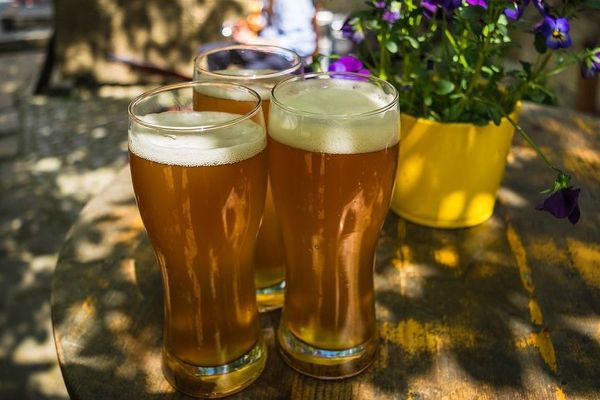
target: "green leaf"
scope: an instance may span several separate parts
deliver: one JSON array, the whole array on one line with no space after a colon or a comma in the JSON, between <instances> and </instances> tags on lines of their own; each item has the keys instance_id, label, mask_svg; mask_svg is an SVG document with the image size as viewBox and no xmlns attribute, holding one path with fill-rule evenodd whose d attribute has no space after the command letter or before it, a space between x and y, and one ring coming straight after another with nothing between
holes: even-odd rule
<instances>
[{"instance_id":1,"label":"green leaf","mask_svg":"<svg viewBox=\"0 0 600 400\"><path fill-rule=\"evenodd\" d=\"M418 49L419 47L419 42L412 37L410 36L403 36L402 39L403 39L409 42L409 43L414 49Z\"/></svg>"},{"instance_id":2,"label":"green leaf","mask_svg":"<svg viewBox=\"0 0 600 400\"><path fill-rule=\"evenodd\" d=\"M385 44L386 49L391 53L395 54L398 50L398 46L397 45L394 41L388 40Z\"/></svg>"},{"instance_id":3,"label":"green leaf","mask_svg":"<svg viewBox=\"0 0 600 400\"><path fill-rule=\"evenodd\" d=\"M424 104L427 106L431 106L432 102L432 98L430 96L426 96L424 99Z\"/></svg>"},{"instance_id":4,"label":"green leaf","mask_svg":"<svg viewBox=\"0 0 600 400\"><path fill-rule=\"evenodd\" d=\"M507 26L508 24L508 20L507 18L504 14L500 14L500 15L498 19L497 24L501 26Z\"/></svg>"},{"instance_id":5,"label":"green leaf","mask_svg":"<svg viewBox=\"0 0 600 400\"><path fill-rule=\"evenodd\" d=\"M495 30L495 25L493 24L488 24L484 26L482 30L482 34L485 38L486 37Z\"/></svg>"},{"instance_id":6,"label":"green leaf","mask_svg":"<svg viewBox=\"0 0 600 400\"><path fill-rule=\"evenodd\" d=\"M482 72L486 73L488 75L493 75L494 73L494 72L491 68L487 66L484 66L481 68Z\"/></svg>"},{"instance_id":7,"label":"green leaf","mask_svg":"<svg viewBox=\"0 0 600 400\"><path fill-rule=\"evenodd\" d=\"M455 90L455 85L451 82L443 79L436 82L435 93L441 95L445 95L450 93Z\"/></svg>"}]
</instances>

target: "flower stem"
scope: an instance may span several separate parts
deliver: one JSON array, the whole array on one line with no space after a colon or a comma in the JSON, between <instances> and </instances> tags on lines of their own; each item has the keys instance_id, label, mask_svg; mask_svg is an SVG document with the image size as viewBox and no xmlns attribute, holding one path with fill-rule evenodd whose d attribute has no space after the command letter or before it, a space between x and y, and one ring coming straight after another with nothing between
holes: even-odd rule
<instances>
[{"instance_id":1,"label":"flower stem","mask_svg":"<svg viewBox=\"0 0 600 400\"><path fill-rule=\"evenodd\" d=\"M386 49L384 44L386 39L385 34L380 35L382 36L383 40L379 40L380 44L379 65L379 78L385 80L387 79L385 60L386 53Z\"/></svg>"},{"instance_id":2,"label":"flower stem","mask_svg":"<svg viewBox=\"0 0 600 400\"><path fill-rule=\"evenodd\" d=\"M531 137L522 129L520 125L515 122L510 115L505 116L509 122L515 129L523 138L535 151L540 158L546 163L548 167L560 173L562 171L551 163L541 150L535 143Z\"/></svg>"},{"instance_id":3,"label":"flower stem","mask_svg":"<svg viewBox=\"0 0 600 400\"><path fill-rule=\"evenodd\" d=\"M538 68L537 67L533 74L533 77L537 77L537 75L539 75L541 71L543 71L546 66L552 57L553 53L552 51L549 51L543 59L541 63Z\"/></svg>"}]
</instances>

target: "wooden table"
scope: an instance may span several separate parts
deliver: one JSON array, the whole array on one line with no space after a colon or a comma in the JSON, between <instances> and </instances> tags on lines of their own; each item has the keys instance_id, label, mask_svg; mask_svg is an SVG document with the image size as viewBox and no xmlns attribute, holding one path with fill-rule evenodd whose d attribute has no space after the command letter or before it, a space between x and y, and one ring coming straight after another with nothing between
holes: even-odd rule
<instances>
[{"instance_id":1,"label":"wooden table","mask_svg":"<svg viewBox=\"0 0 600 400\"><path fill-rule=\"evenodd\" d=\"M433 230L409 223L389 213L379 245L376 266L376 292L378 321L382 344L375 364L360 376L342 381L326 382L302 376L286 366L279 357L273 339L280 312L263 315L261 321L270 352L267 367L258 381L233 399L375 399L422 398L469 399L494 398L543 399L600 398L600 121L563 110L526 105L521 122L551 158L572 172L577 185L581 187L582 220L573 228L566 220L558 221L532 208L543 197L537 192L550 185L554 177L521 140L515 140L494 216L486 223L468 230ZM56 345L65 380L73 399L177 399L185 397L175 392L161 376L160 351L162 320L161 278L134 202L128 169L124 169L109 188L87 205L66 239L55 273L52 296L52 312Z\"/></svg>"}]
</instances>

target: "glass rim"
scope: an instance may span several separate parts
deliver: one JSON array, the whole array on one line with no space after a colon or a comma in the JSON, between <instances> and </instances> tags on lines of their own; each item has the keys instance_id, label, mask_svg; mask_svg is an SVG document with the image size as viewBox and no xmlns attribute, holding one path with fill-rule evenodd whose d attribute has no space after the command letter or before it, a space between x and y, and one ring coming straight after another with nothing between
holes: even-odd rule
<instances>
[{"instance_id":1,"label":"glass rim","mask_svg":"<svg viewBox=\"0 0 600 400\"><path fill-rule=\"evenodd\" d=\"M255 116L262 109L262 101L260 96L255 90L237 83L206 81L190 81L181 83L171 84L149 90L141 94L131 101L128 106L128 112L129 118L138 124L156 130L181 131L207 131L224 128L238 124ZM217 86L232 88L245 91L253 96L256 104L250 111L236 118L217 124L188 126L182 127L162 125L146 121L136 114L134 109L146 100L161 93L173 91L188 88L193 89L199 86L208 86L212 87Z\"/></svg>"},{"instance_id":2,"label":"glass rim","mask_svg":"<svg viewBox=\"0 0 600 400\"><path fill-rule=\"evenodd\" d=\"M252 81L279 77L290 74L298 70L302 67L302 58L294 51L283 47L272 45L247 45L239 44L216 48L199 54L194 59L194 77L197 70L207 75L227 80L240 80L245 81L252 80ZM213 54L224 51L231 51L234 50L251 50L266 53L277 54L286 53L291 55L294 61L291 67L266 74L256 75L238 75L224 74L208 70L199 66L198 65L198 61Z\"/></svg>"},{"instance_id":3,"label":"glass rim","mask_svg":"<svg viewBox=\"0 0 600 400\"><path fill-rule=\"evenodd\" d=\"M295 76L291 76L277 83L271 90L271 103L276 105L286 111L297 115L315 118L321 118L346 119L366 117L382 113L388 111L398 105L399 93L392 84L382 79L367 75L351 72L347 72L325 71L326 72L312 73ZM388 88L392 90L394 94L393 99L384 105L375 109L359 113L343 114L324 114L308 111L285 105L277 98L276 91L287 84L295 81L326 78L329 79L336 79L336 76L358 78L352 80L361 81L368 80L372 82Z\"/></svg>"}]
</instances>

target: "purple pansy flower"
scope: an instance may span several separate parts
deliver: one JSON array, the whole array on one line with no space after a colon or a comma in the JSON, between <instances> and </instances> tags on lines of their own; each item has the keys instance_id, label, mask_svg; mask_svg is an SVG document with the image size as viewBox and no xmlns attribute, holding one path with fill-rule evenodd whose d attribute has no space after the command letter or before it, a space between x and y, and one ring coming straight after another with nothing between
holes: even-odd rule
<instances>
[{"instance_id":1,"label":"purple pansy flower","mask_svg":"<svg viewBox=\"0 0 600 400\"><path fill-rule=\"evenodd\" d=\"M442 7L447 11L452 11L458 8L462 5L462 0L441 0L440 2Z\"/></svg>"},{"instance_id":2,"label":"purple pansy flower","mask_svg":"<svg viewBox=\"0 0 600 400\"><path fill-rule=\"evenodd\" d=\"M504 9L504 13L508 18L512 20L516 20L520 19L531 0L515 0L513 3Z\"/></svg>"},{"instance_id":3,"label":"purple pansy flower","mask_svg":"<svg viewBox=\"0 0 600 400\"><path fill-rule=\"evenodd\" d=\"M466 0L467 3L472 6L479 6L485 9L489 8L488 7L488 3L487 0Z\"/></svg>"},{"instance_id":4,"label":"purple pansy flower","mask_svg":"<svg viewBox=\"0 0 600 400\"><path fill-rule=\"evenodd\" d=\"M596 74L600 72L600 49L592 51L584 60L581 65L581 76L587 79L593 78Z\"/></svg>"},{"instance_id":5,"label":"purple pansy flower","mask_svg":"<svg viewBox=\"0 0 600 400\"><path fill-rule=\"evenodd\" d=\"M370 75L370 71L364 67L363 63L360 60L353 56L348 55L341 57L329 65L328 70L334 72L353 72L358 73L364 75Z\"/></svg>"},{"instance_id":6,"label":"purple pansy flower","mask_svg":"<svg viewBox=\"0 0 600 400\"><path fill-rule=\"evenodd\" d=\"M362 42L365 36L364 32L360 26L356 26L355 24L351 23L351 20L347 19L343 24L341 29L343 37L352 41L357 44Z\"/></svg>"},{"instance_id":7,"label":"purple pansy flower","mask_svg":"<svg viewBox=\"0 0 600 400\"><path fill-rule=\"evenodd\" d=\"M426 18L431 19L435 14L437 10L438 5L437 1L433 0L422 0L421 2L421 6L423 9L424 14Z\"/></svg>"},{"instance_id":8,"label":"purple pansy flower","mask_svg":"<svg viewBox=\"0 0 600 400\"><path fill-rule=\"evenodd\" d=\"M545 211L549 212L550 214L559 219L568 218L571 224L576 224L580 218L580 208L578 202L580 189L569 186L555 191L550 195L540 204L536 208L536 210Z\"/></svg>"},{"instance_id":9,"label":"purple pansy flower","mask_svg":"<svg viewBox=\"0 0 600 400\"><path fill-rule=\"evenodd\" d=\"M542 0L533 0L533 3L535 7L538 11L542 17L546 17L549 15L548 10L548 5Z\"/></svg>"},{"instance_id":10,"label":"purple pansy flower","mask_svg":"<svg viewBox=\"0 0 600 400\"><path fill-rule=\"evenodd\" d=\"M536 31L544 36L546 40L546 45L550 48L554 50L561 48L567 48L571 46L572 40L569 34L570 28L570 24L566 18L556 18L552 16L546 16L542 22L536 27Z\"/></svg>"},{"instance_id":11,"label":"purple pansy flower","mask_svg":"<svg viewBox=\"0 0 600 400\"><path fill-rule=\"evenodd\" d=\"M374 4L375 8L382 9L386 8L387 4L386 5L386 1L376 1Z\"/></svg>"},{"instance_id":12,"label":"purple pansy flower","mask_svg":"<svg viewBox=\"0 0 600 400\"><path fill-rule=\"evenodd\" d=\"M424 16L429 19L433 18L437 12L438 8L442 8L446 13L452 13L456 9L462 5L462 0L422 0L420 5L423 8Z\"/></svg>"},{"instance_id":13,"label":"purple pansy flower","mask_svg":"<svg viewBox=\"0 0 600 400\"><path fill-rule=\"evenodd\" d=\"M383 20L391 24L395 22L400 19L400 12L398 11L387 10L383 13L382 18Z\"/></svg>"}]
</instances>

